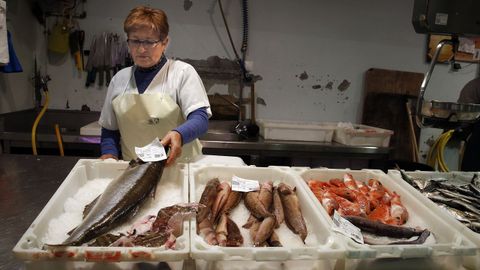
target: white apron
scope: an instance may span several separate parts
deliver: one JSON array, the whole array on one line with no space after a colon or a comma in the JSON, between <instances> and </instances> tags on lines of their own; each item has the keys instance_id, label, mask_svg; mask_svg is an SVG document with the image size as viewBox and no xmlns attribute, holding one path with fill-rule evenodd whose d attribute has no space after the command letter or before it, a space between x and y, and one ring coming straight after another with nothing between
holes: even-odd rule
<instances>
[{"instance_id":1,"label":"white apron","mask_svg":"<svg viewBox=\"0 0 480 270\"><path fill-rule=\"evenodd\" d=\"M143 94L139 94L137 89L133 88L134 68L132 68L132 74L122 94L113 99L112 104L117 120L118 125L121 136L121 148L124 160L129 160L137 158L135 151L135 146L142 147L150 143L157 137L161 139L170 131L180 125L185 121L180 108L176 102L162 89L162 91L151 91L149 86L160 87L166 82L168 75L168 71L172 61L168 60L164 67L159 71ZM202 146L197 138L191 142L183 145L181 156L177 158L177 162L187 162L195 156L201 154Z\"/></svg>"}]
</instances>

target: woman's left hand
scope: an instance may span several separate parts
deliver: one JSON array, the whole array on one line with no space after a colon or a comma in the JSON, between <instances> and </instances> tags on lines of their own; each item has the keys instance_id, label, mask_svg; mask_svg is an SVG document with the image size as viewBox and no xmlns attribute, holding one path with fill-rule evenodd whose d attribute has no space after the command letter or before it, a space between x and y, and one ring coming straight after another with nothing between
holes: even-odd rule
<instances>
[{"instance_id":1,"label":"woman's left hand","mask_svg":"<svg viewBox=\"0 0 480 270\"><path fill-rule=\"evenodd\" d=\"M169 146L170 148L169 155L165 166L169 166L175 163L176 158L180 156L182 152L182 138L180 134L176 131L170 131L162 138L161 142L164 147Z\"/></svg>"}]
</instances>

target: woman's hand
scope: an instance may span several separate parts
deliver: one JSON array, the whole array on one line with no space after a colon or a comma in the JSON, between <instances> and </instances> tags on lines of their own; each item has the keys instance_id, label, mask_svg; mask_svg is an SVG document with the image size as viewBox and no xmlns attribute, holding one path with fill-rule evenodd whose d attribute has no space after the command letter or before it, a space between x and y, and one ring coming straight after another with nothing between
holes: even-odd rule
<instances>
[{"instance_id":1,"label":"woman's hand","mask_svg":"<svg viewBox=\"0 0 480 270\"><path fill-rule=\"evenodd\" d=\"M107 159L112 158L116 160L118 160L118 157L115 156L111 154L105 154L101 156L100 159L103 160Z\"/></svg>"},{"instance_id":2,"label":"woman's hand","mask_svg":"<svg viewBox=\"0 0 480 270\"><path fill-rule=\"evenodd\" d=\"M170 148L169 154L168 158L166 162L166 166L169 166L175 163L176 158L180 156L182 152L182 138L180 134L176 131L169 131L163 138L160 142L161 142L164 147L169 146Z\"/></svg>"}]
</instances>

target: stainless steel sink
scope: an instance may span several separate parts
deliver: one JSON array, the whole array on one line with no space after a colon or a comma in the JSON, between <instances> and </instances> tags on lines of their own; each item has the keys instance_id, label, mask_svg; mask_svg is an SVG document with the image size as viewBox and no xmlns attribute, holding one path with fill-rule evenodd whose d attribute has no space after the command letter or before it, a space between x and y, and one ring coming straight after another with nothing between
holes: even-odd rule
<instances>
[{"instance_id":1,"label":"stainless steel sink","mask_svg":"<svg viewBox=\"0 0 480 270\"><path fill-rule=\"evenodd\" d=\"M215 141L241 141L245 139L241 136L235 133L231 133L211 132L207 132L206 134L200 137L200 140Z\"/></svg>"}]
</instances>

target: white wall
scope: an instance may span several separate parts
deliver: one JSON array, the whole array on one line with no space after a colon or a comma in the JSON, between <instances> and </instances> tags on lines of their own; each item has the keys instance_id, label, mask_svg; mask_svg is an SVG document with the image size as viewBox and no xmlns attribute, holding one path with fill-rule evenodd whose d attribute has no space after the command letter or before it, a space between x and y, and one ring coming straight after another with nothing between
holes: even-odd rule
<instances>
[{"instance_id":1,"label":"white wall","mask_svg":"<svg viewBox=\"0 0 480 270\"><path fill-rule=\"evenodd\" d=\"M249 0L250 27L248 60L253 61L252 72L264 78L256 84L257 96L263 98L267 105L257 105L257 118L272 119L316 121L360 121L363 101L363 73L372 67L424 73L429 68L425 60L426 36L415 33L411 21L413 0L365 0L361 1L345 0L328 1L324 0L267 0L255 1ZM212 56L233 58L233 54L225 31L216 0L191 0L192 7L186 11L183 4L191 1L168 0L158 1L103 0L86 2L87 19L79 21L81 28L86 31L86 48L94 35L106 31L122 32L123 20L131 8L140 4L150 5L164 9L169 17L171 42L167 51L168 56L181 58L202 59ZM71 109L80 109L84 103L94 110L101 110L106 91L105 87L84 87L86 74L80 74L75 70L72 60L70 56L58 60L61 64L45 64L43 68L53 78L49 85L52 97L51 108L66 109L67 100ZM462 86L475 76L477 65L465 65L461 72L452 73L446 65L437 65L426 92L426 98L448 101L455 101ZM32 106L30 91L7 85L7 91L0 97L3 111L12 111ZM238 51L241 43L241 0L222 0ZM17 39L32 33L32 21L26 20L16 32ZM37 55L45 55L45 38L39 30L37 36ZM28 89L25 74L15 79L15 84ZM350 81L350 87L342 92L336 88L344 80ZM324 88L329 82L333 83L332 91ZM17 42L17 47L29 47L31 43L21 44ZM301 80L299 75L306 72L308 79ZM210 94L223 86L214 86ZM320 89L312 89L313 85L321 85ZM23 29L28 29L27 33L22 33Z\"/></svg>"},{"instance_id":2,"label":"white wall","mask_svg":"<svg viewBox=\"0 0 480 270\"><path fill-rule=\"evenodd\" d=\"M257 118L294 120L337 121L360 121L364 72L372 67L425 73L427 65L424 61L426 36L414 32L411 21L413 1L378 0L350 1L303 0L299 1L277 0L249 1L250 29L248 60L253 61L253 73L263 77L256 85L257 95L265 100L266 106L258 105ZM192 8L184 10L184 2L176 0L152 1L106 1L86 1L87 19L79 20L80 27L86 31L86 47L88 47L93 36L104 31L122 32L122 23L129 10L136 5L145 4L163 8L168 14L171 27L171 42L166 54L173 57L203 59L214 55L234 59L221 19L216 0L204 1L192 1ZM48 64L43 59L43 71L50 75L51 108L64 109L68 100L71 109L79 109L84 103L94 110L100 110L106 91L105 87L84 87L86 74L77 72L69 55ZM427 98L455 100L461 87L475 75L476 65L472 65L455 74L450 73L447 66L437 66L427 92ZM241 9L240 0L222 0L238 51L241 41ZM37 26L37 54L45 59L45 37ZM32 18L25 26L21 23L22 29L16 29L19 35L32 36ZM32 105L22 98L23 103L17 104L10 102L8 110L17 110ZM344 80L350 81L350 87L343 93L336 88ZM19 99L14 93L25 91L10 88L7 95ZM17 46L32 46L31 42L20 40ZM329 82L333 82L333 89L329 90L324 87ZM299 75L305 72L309 76L302 81ZM321 89L312 89L313 85L320 85ZM24 78L17 78L17 84ZM23 81L23 87L29 86ZM22 28L28 29L29 35Z\"/></svg>"},{"instance_id":3,"label":"white wall","mask_svg":"<svg viewBox=\"0 0 480 270\"><path fill-rule=\"evenodd\" d=\"M15 52L23 69L22 73L0 73L0 113L8 112L32 108L34 105L34 91L32 78L34 74L34 55L36 50L35 43L35 37L38 26L30 12L30 8L25 0L20 1L7 1L7 28L11 33Z\"/></svg>"}]
</instances>

